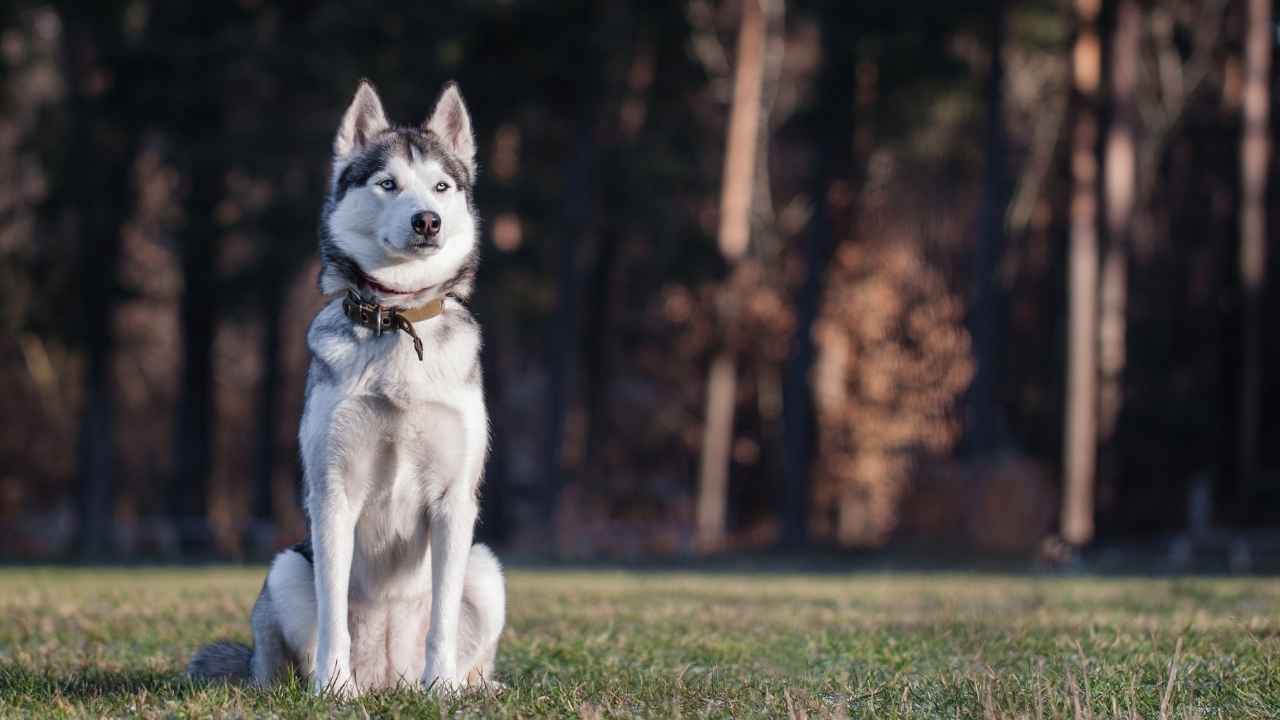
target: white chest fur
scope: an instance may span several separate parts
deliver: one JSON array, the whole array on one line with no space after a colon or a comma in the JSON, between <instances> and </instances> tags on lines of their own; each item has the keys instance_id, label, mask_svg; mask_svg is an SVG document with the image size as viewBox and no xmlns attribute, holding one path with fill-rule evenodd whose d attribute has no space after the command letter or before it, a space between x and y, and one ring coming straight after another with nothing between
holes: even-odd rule
<instances>
[{"instance_id":1,"label":"white chest fur","mask_svg":"<svg viewBox=\"0 0 1280 720\"><path fill-rule=\"evenodd\" d=\"M300 436L305 462L324 463L326 472L308 472L308 493L341 492L356 515L351 596L399 596L423 587L421 579L427 570L430 507L450 493L475 494L487 449L488 429L479 368L480 331L463 307L447 305L445 313L414 325L425 346L424 359L418 360L408 336L400 331L375 337L371 330L350 324L334 302L318 315L307 336L314 356Z\"/></svg>"}]
</instances>

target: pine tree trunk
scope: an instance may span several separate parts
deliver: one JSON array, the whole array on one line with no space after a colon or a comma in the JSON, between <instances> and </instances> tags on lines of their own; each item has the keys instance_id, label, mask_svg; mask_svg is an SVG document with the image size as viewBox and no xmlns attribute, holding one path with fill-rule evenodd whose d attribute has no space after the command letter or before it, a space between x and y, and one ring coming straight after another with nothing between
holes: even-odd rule
<instances>
[{"instance_id":1,"label":"pine tree trunk","mask_svg":"<svg viewBox=\"0 0 1280 720\"><path fill-rule=\"evenodd\" d=\"M1262 400L1262 315L1261 302L1266 280L1266 182L1270 151L1269 124L1272 18L1271 0L1248 0L1246 26L1243 136L1241 146L1241 240L1239 262L1244 298L1243 337L1238 451L1239 501L1246 507L1254 488L1257 469Z\"/></svg>"},{"instance_id":2,"label":"pine tree trunk","mask_svg":"<svg viewBox=\"0 0 1280 720\"><path fill-rule=\"evenodd\" d=\"M588 232L596 200L591 187L591 176L599 155L594 142L582 141L578 146L566 169L565 196L576 198L575 202L567 204L559 245L556 252L557 282L555 314L550 320L548 342L548 379L546 401L546 433L543 448L543 480L538 504L542 524L548 528L553 525L561 493L572 470L565 463L566 429L579 387L577 381L579 362L578 347L583 273L579 265L580 250ZM577 119L578 137L591 138L597 121L593 114L585 109Z\"/></svg>"},{"instance_id":3,"label":"pine tree trunk","mask_svg":"<svg viewBox=\"0 0 1280 720\"><path fill-rule=\"evenodd\" d=\"M991 34L991 59L987 91L986 173L977 246L975 256L973 301L969 321L973 337L976 371L969 395L968 450L977 456L993 452L998 444L999 423L995 395L996 358L999 338L997 273L1003 244L1005 207L1007 203L1005 173L1005 138L1003 118L1004 49L1006 30L1004 2L996 2L993 11Z\"/></svg>"},{"instance_id":4,"label":"pine tree trunk","mask_svg":"<svg viewBox=\"0 0 1280 720\"><path fill-rule=\"evenodd\" d=\"M275 529L273 500L274 480L276 472L276 438L278 397L280 382L281 307L286 286L278 280L286 275L285 270L273 261L268 261L263 271L261 303L262 332L260 350L263 366L257 401L257 431L254 475L251 496L251 515L242 545L251 557L260 557L274 549L274 533Z\"/></svg>"},{"instance_id":5,"label":"pine tree trunk","mask_svg":"<svg viewBox=\"0 0 1280 720\"><path fill-rule=\"evenodd\" d=\"M182 238L182 270L184 282L179 311L182 354L182 365L174 442L174 475L170 490L170 501L182 553L188 557L201 557L210 551L212 539L208 515L208 483L211 475L215 406L213 382L213 342L216 331L215 245L218 239L211 219L217 203L220 173L211 168L192 169L191 215Z\"/></svg>"},{"instance_id":6,"label":"pine tree trunk","mask_svg":"<svg viewBox=\"0 0 1280 720\"><path fill-rule=\"evenodd\" d=\"M1073 50L1073 85L1077 102L1072 137L1071 162L1072 187L1070 213L1069 264L1069 322L1066 415L1064 447L1064 481L1061 529L1065 540L1072 545L1084 545L1092 539L1094 530L1093 516L1096 461L1097 362L1096 350L1098 250L1097 216L1098 194L1097 142L1098 138L1097 97L1101 72L1101 50L1097 24L1100 0L1075 0L1077 32Z\"/></svg>"},{"instance_id":7,"label":"pine tree trunk","mask_svg":"<svg viewBox=\"0 0 1280 720\"><path fill-rule=\"evenodd\" d=\"M807 235L805 279L796 296L796 322L784 371L783 398L783 450L785 487L780 545L791 548L803 547L809 540L813 461L816 450L817 419L813 387L810 378L817 354L813 331L819 313L828 270L836 245L833 223L833 209L828 195L833 182L852 177L854 114L854 89L848 78L854 77L853 54L846 39L839 35L841 17L835 14L825 22L822 29L823 64L818 78L815 101L814 141L816 150L812 186L814 209Z\"/></svg>"},{"instance_id":8,"label":"pine tree trunk","mask_svg":"<svg viewBox=\"0 0 1280 720\"><path fill-rule=\"evenodd\" d=\"M760 123L764 64L765 20L760 3L767 0L743 0L736 57L734 93L728 131L721 196L719 242L721 253L732 269L746 256L750 234L750 216ZM731 336L717 349L708 373L706 411L696 513L698 549L703 552L715 551L724 544L729 469L733 430L736 392L736 360ZM732 336L740 299L729 291L721 296L719 312L728 335Z\"/></svg>"},{"instance_id":9,"label":"pine tree trunk","mask_svg":"<svg viewBox=\"0 0 1280 720\"><path fill-rule=\"evenodd\" d=\"M77 441L76 535L74 551L85 559L102 559L113 554L113 515L115 506L116 428L115 384L112 377L115 354L115 311L119 296L118 268L122 243L122 230L132 207L131 163L136 157L137 135L128 123L133 104L126 85L117 81L104 95L81 90L83 79L101 72L100 58L124 53L118 43L117 18L112 10L68 3L58 8L67 25L66 44L70 83L71 150L66 153L68 188L60 202L79 219L76 228L81 255L80 260L83 344L86 360L82 380L83 406ZM103 137L116 138L117 142L101 143ZM81 162L89 156L94 162Z\"/></svg>"},{"instance_id":10,"label":"pine tree trunk","mask_svg":"<svg viewBox=\"0 0 1280 720\"><path fill-rule=\"evenodd\" d=\"M1137 164L1135 131L1136 109L1135 99L1140 47L1142 13L1137 0L1119 0L1112 39L1110 92L1111 118L1105 142L1104 169L1104 187L1106 230L1106 248L1102 263L1099 338L1100 391L1099 404L1100 482L1114 482L1117 462L1113 441L1123 401L1123 377L1126 361L1128 258L1137 189L1136 168Z\"/></svg>"}]
</instances>

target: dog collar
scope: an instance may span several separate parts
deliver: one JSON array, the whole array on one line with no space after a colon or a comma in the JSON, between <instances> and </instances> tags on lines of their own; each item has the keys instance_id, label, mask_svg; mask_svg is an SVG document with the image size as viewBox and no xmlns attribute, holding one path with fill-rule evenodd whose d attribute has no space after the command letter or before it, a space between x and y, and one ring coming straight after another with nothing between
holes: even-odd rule
<instances>
[{"instance_id":1,"label":"dog collar","mask_svg":"<svg viewBox=\"0 0 1280 720\"><path fill-rule=\"evenodd\" d=\"M415 352L421 362L424 357L424 349L422 341L413 328L414 323L440 315L443 311L444 299L439 298L416 308L408 309L365 302L354 290L349 290L341 305L345 316L354 323L373 330L375 336L381 336L385 332L403 331L412 338Z\"/></svg>"}]
</instances>

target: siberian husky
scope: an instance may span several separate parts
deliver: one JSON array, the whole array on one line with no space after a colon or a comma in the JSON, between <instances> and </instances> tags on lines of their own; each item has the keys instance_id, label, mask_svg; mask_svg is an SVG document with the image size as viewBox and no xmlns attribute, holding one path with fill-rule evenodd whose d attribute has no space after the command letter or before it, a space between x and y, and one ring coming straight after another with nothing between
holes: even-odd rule
<instances>
[{"instance_id":1,"label":"siberian husky","mask_svg":"<svg viewBox=\"0 0 1280 720\"><path fill-rule=\"evenodd\" d=\"M187 671L194 678L241 678L266 686L290 669L310 678L315 691L350 695L417 681L427 688L446 689L490 682L505 612L505 589L500 565L486 546L472 544L479 487L488 447L488 421L482 392L479 327L463 303L471 293L478 260L478 221L473 195L476 148L469 115L456 84L447 84L427 121L420 127L391 126L373 86L362 81L335 138L331 186L321 217L321 292L340 295L317 314L306 336L312 356L300 433L309 539L275 557L251 616L254 647L219 641L196 652Z\"/></svg>"}]
</instances>

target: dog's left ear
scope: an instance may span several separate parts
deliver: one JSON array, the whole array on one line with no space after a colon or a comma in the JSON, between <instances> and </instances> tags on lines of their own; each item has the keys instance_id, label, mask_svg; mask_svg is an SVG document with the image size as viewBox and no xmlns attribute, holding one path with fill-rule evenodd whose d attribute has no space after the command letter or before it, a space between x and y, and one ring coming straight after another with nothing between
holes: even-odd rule
<instances>
[{"instance_id":1,"label":"dog's left ear","mask_svg":"<svg viewBox=\"0 0 1280 720\"><path fill-rule=\"evenodd\" d=\"M476 147L470 118L457 84L451 81L447 83L436 103L435 108L425 125L425 129L438 137L449 151L462 160L470 173L474 175Z\"/></svg>"}]
</instances>

